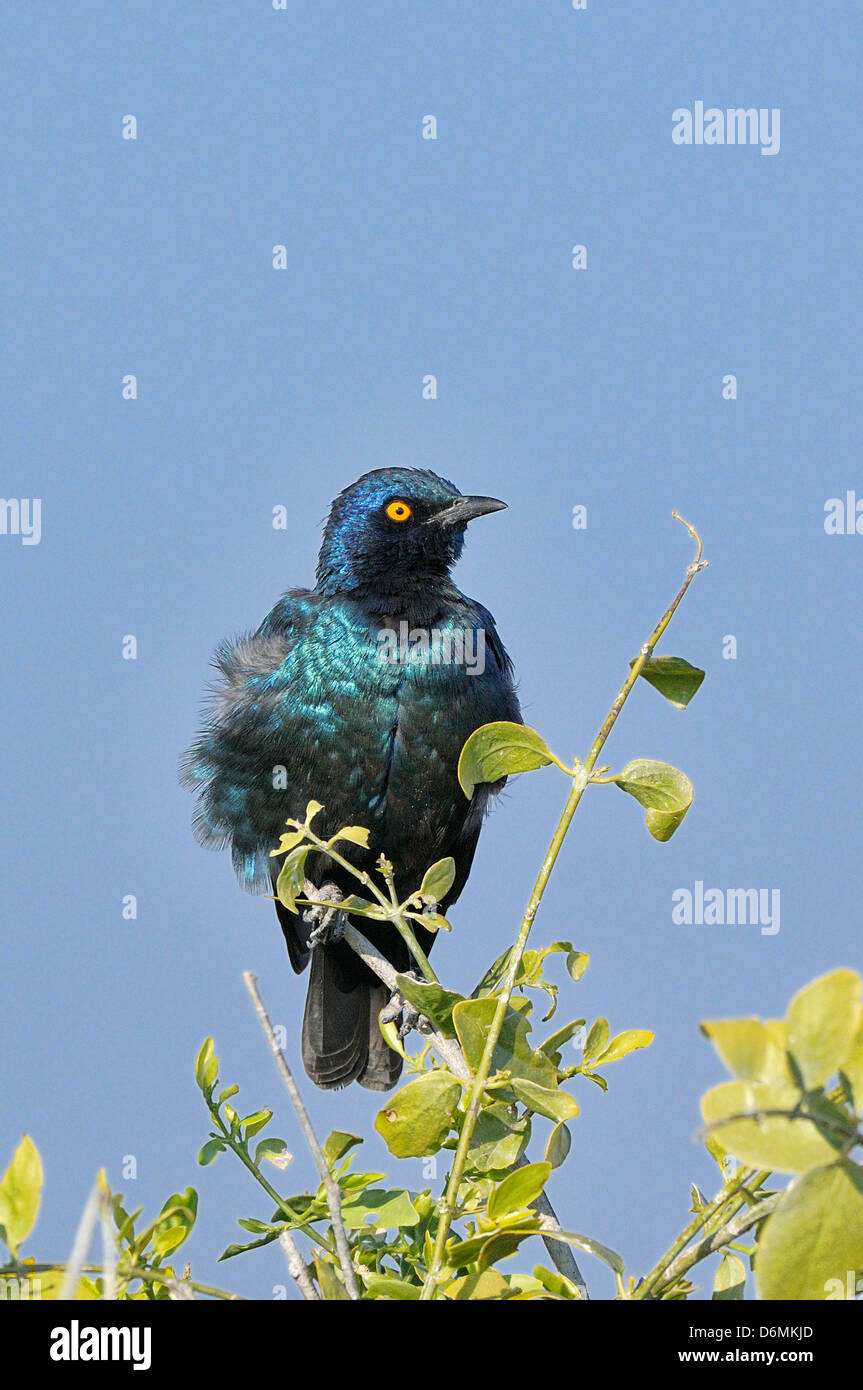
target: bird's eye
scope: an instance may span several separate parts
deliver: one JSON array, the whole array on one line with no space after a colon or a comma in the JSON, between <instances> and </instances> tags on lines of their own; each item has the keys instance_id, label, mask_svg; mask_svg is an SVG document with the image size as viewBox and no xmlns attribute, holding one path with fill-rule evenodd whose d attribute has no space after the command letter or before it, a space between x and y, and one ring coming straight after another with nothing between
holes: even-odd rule
<instances>
[{"instance_id":1,"label":"bird's eye","mask_svg":"<svg viewBox=\"0 0 863 1390\"><path fill-rule=\"evenodd\" d=\"M386 509L386 514L390 520L397 522L405 522L411 517L412 511L408 503L400 499L396 499L387 504Z\"/></svg>"}]
</instances>

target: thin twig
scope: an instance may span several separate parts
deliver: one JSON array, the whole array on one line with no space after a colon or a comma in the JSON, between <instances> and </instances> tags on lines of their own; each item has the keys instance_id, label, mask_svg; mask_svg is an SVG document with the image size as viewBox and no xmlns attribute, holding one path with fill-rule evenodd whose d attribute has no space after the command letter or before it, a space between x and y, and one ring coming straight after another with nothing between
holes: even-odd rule
<instances>
[{"instance_id":1,"label":"thin twig","mask_svg":"<svg viewBox=\"0 0 863 1390\"><path fill-rule=\"evenodd\" d=\"M292 1235L287 1229L283 1229L279 1237L279 1242L285 1255L286 1261L290 1275L295 1281L304 1299L311 1301L318 1301L318 1295L307 1269Z\"/></svg>"},{"instance_id":2,"label":"thin twig","mask_svg":"<svg viewBox=\"0 0 863 1390\"><path fill-rule=\"evenodd\" d=\"M194 1290L191 1284L184 1280L173 1279L168 1281L167 1287L169 1301L196 1301Z\"/></svg>"},{"instance_id":3,"label":"thin twig","mask_svg":"<svg viewBox=\"0 0 863 1390\"><path fill-rule=\"evenodd\" d=\"M72 1250L67 1264L59 1296L60 1301L74 1301L83 1265L90 1247L94 1231L99 1218L100 1204L100 1193L98 1180L93 1186L87 1198L74 1239Z\"/></svg>"},{"instance_id":4,"label":"thin twig","mask_svg":"<svg viewBox=\"0 0 863 1390\"><path fill-rule=\"evenodd\" d=\"M116 1300L118 1296L117 1274L118 1254L113 1232L112 1215L109 1192L105 1183L100 1183L99 1198L99 1209L104 1277L103 1300Z\"/></svg>"},{"instance_id":5,"label":"thin twig","mask_svg":"<svg viewBox=\"0 0 863 1390\"><path fill-rule=\"evenodd\" d=\"M171 1281L166 1278L165 1271L160 1269L152 1270L134 1265L127 1265L124 1260L120 1265L118 1273L122 1283L127 1284L136 1279L152 1283L157 1283L171 1287ZM182 1280L183 1283L197 1293L216 1299L227 1301L243 1301L240 1295L189 1280ZM16 1270L26 1273L27 1277L42 1273L63 1273L66 1267L48 1262L16 1266ZM101 1265L93 1264L81 1264L78 1275L85 1274L104 1275L104 1270Z\"/></svg>"},{"instance_id":6,"label":"thin twig","mask_svg":"<svg viewBox=\"0 0 863 1390\"><path fill-rule=\"evenodd\" d=\"M356 953L360 958L382 981L393 994L398 991L397 972L388 960L349 922L342 938ZM455 1076L462 1080L470 1080L470 1071L457 1044L444 1036L429 1019L429 1036L448 1070Z\"/></svg>"},{"instance_id":7,"label":"thin twig","mask_svg":"<svg viewBox=\"0 0 863 1390\"><path fill-rule=\"evenodd\" d=\"M277 1040L257 987L256 976L247 970L242 978L251 997L262 1029L269 1043L279 1073L293 1105L319 1174L324 1188L336 1245L336 1249L347 1293L352 1300L359 1300L361 1296L343 1223L339 1190L316 1136L303 1101Z\"/></svg>"},{"instance_id":8,"label":"thin twig","mask_svg":"<svg viewBox=\"0 0 863 1390\"><path fill-rule=\"evenodd\" d=\"M631 1297L636 1300L648 1299L656 1291L667 1283L667 1273L682 1252L698 1234L711 1225L729 1203L735 1203L729 1215L734 1215L746 1199L747 1193L755 1191L770 1175L771 1170L759 1170L747 1168L741 1170L733 1180L707 1205L694 1215L693 1219L637 1287Z\"/></svg>"},{"instance_id":9,"label":"thin twig","mask_svg":"<svg viewBox=\"0 0 863 1390\"><path fill-rule=\"evenodd\" d=\"M680 1254L667 1268L662 1280L661 1289L670 1288L696 1264L736 1239L774 1211L785 1194L780 1192L767 1197L753 1207L749 1207L698 1244ZM648 1293L647 1298L651 1299L652 1295Z\"/></svg>"}]
</instances>

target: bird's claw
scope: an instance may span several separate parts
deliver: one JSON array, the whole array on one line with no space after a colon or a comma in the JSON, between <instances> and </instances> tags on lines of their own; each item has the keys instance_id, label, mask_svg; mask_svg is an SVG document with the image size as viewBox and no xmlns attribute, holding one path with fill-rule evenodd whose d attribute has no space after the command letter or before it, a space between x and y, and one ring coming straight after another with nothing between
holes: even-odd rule
<instances>
[{"instance_id":1,"label":"bird's claw","mask_svg":"<svg viewBox=\"0 0 863 1390\"><path fill-rule=\"evenodd\" d=\"M395 1022L399 1018L398 1036L400 1040L404 1039L410 1032L415 1030L425 1035L432 1031L432 1026L428 1019L417 1009L403 998L399 992L395 991L392 995L389 1002L381 1012L379 1017L381 1023ZM404 972L411 978L419 979L414 972Z\"/></svg>"},{"instance_id":2,"label":"bird's claw","mask_svg":"<svg viewBox=\"0 0 863 1390\"><path fill-rule=\"evenodd\" d=\"M302 916L304 923L311 928L308 937L308 945L312 948L333 943L342 939L347 925L346 915L336 908L323 906L323 904L338 902L344 898L341 891L334 883L327 883L318 888L306 879L304 885L304 896L312 902L319 902L320 906L311 906L304 909Z\"/></svg>"},{"instance_id":3,"label":"bird's claw","mask_svg":"<svg viewBox=\"0 0 863 1390\"><path fill-rule=\"evenodd\" d=\"M398 1036L401 1041L413 1030L425 1035L431 1034L432 1026L429 1019L413 1006L405 1003L403 1010L403 1018L398 1030Z\"/></svg>"}]
</instances>

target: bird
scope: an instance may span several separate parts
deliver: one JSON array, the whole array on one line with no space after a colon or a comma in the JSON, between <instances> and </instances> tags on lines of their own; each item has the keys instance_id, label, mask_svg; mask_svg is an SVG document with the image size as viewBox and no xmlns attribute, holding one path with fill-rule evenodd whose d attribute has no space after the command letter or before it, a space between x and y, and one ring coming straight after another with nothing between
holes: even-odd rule
<instances>
[{"instance_id":1,"label":"bird","mask_svg":"<svg viewBox=\"0 0 863 1390\"><path fill-rule=\"evenodd\" d=\"M197 737L182 762L181 779L198 797L193 824L198 841L209 847L230 849L240 883L251 892L272 892L281 863L271 855L290 816L303 820L310 799L322 804L314 830L329 837L347 824L369 830L368 846L340 844L339 849L359 868L371 873L383 853L392 864L399 902L417 890L429 865L450 856L456 877L436 910L445 914L458 898L469 875L485 813L506 781L480 784L468 800L456 776L461 749L475 729L494 721L522 722L512 665L487 608L460 592L450 574L463 549L468 522L506 507L496 498L462 494L453 483L426 469L394 466L368 471L334 498L323 532L314 587L288 589L253 633L221 643L213 659L218 675ZM276 898L276 909L294 973L311 966L301 1033L301 1055L308 1077L322 1089L337 1089L356 1081L368 1090L387 1091L398 1082L403 1059L386 1044L377 1022L391 993L343 940L316 940L310 910L293 912ZM400 973L414 965L394 924L357 916L355 924ZM349 873L316 852L306 861L306 880L344 898L359 887ZM435 933L418 926L416 939L427 952Z\"/></svg>"}]
</instances>

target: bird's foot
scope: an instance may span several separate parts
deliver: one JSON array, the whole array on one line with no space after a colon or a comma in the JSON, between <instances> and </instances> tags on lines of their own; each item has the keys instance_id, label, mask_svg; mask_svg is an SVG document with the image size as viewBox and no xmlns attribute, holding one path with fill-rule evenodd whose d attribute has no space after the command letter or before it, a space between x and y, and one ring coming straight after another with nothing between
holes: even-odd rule
<instances>
[{"instance_id":1,"label":"bird's foot","mask_svg":"<svg viewBox=\"0 0 863 1390\"><path fill-rule=\"evenodd\" d=\"M336 903L343 900L343 893L334 883L326 883L319 887L305 879L304 884L304 896L312 902L321 904L305 908L302 915L302 921L311 929L308 936L308 945L312 948L336 942L342 939L347 925L347 917L338 908L323 906L328 903Z\"/></svg>"},{"instance_id":2,"label":"bird's foot","mask_svg":"<svg viewBox=\"0 0 863 1390\"><path fill-rule=\"evenodd\" d=\"M413 1030L428 1035L432 1030L432 1024L415 1007L405 1000L399 992L395 991L379 1016L382 1023L392 1022L400 1018L398 1036L401 1041ZM421 983L421 978L415 972L409 971L404 973Z\"/></svg>"}]
</instances>

